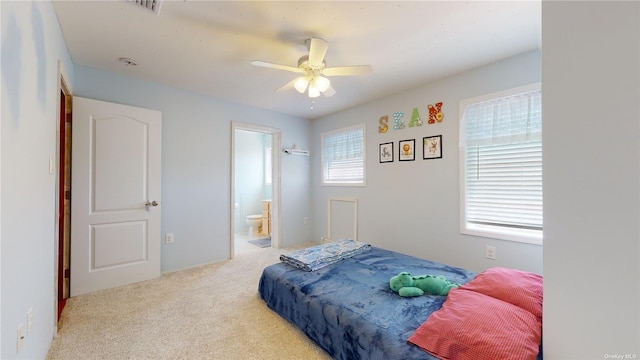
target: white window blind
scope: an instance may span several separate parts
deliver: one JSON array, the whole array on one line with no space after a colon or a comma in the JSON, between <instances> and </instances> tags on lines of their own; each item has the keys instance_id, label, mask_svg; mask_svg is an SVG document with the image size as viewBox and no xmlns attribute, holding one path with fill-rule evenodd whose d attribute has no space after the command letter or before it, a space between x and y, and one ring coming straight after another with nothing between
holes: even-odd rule
<instances>
[{"instance_id":1,"label":"white window blind","mask_svg":"<svg viewBox=\"0 0 640 360\"><path fill-rule=\"evenodd\" d=\"M461 145L464 158L462 165L464 184L462 188L464 202L463 229L469 230L511 240L519 240L520 235L542 238L542 214L543 208L542 183L541 93L538 87L535 89L465 104L461 122Z\"/></svg>"},{"instance_id":2,"label":"white window blind","mask_svg":"<svg viewBox=\"0 0 640 360\"><path fill-rule=\"evenodd\" d=\"M323 184L328 185L363 185L365 182L365 150L364 125L353 126L322 134L322 164Z\"/></svg>"}]
</instances>

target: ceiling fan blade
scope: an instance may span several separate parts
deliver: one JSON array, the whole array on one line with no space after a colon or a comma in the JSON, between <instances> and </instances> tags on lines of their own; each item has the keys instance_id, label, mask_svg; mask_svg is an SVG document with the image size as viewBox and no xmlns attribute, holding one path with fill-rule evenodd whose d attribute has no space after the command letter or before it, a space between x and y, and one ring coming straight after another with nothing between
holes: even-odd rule
<instances>
[{"instance_id":1,"label":"ceiling fan blade","mask_svg":"<svg viewBox=\"0 0 640 360\"><path fill-rule=\"evenodd\" d=\"M298 79L299 78L296 78L294 79L283 86L275 90L277 92L284 91L293 88L295 83Z\"/></svg>"},{"instance_id":2,"label":"ceiling fan blade","mask_svg":"<svg viewBox=\"0 0 640 360\"><path fill-rule=\"evenodd\" d=\"M305 72L296 67L289 66L270 63L256 60L252 61L251 62L252 65L257 66L276 69L288 71L298 73L303 73Z\"/></svg>"},{"instance_id":3,"label":"ceiling fan blade","mask_svg":"<svg viewBox=\"0 0 640 360\"><path fill-rule=\"evenodd\" d=\"M362 75L366 75L372 73L372 67L369 65L359 65L355 66L349 66L335 67L325 68L322 75L329 76L343 76Z\"/></svg>"},{"instance_id":4,"label":"ceiling fan blade","mask_svg":"<svg viewBox=\"0 0 640 360\"><path fill-rule=\"evenodd\" d=\"M336 92L334 88L331 86L330 86L323 92L322 92L325 97L329 97L333 96Z\"/></svg>"},{"instance_id":5,"label":"ceiling fan blade","mask_svg":"<svg viewBox=\"0 0 640 360\"><path fill-rule=\"evenodd\" d=\"M324 58L328 48L328 43L326 40L319 38L310 38L308 61L311 67L319 67L323 64Z\"/></svg>"}]
</instances>

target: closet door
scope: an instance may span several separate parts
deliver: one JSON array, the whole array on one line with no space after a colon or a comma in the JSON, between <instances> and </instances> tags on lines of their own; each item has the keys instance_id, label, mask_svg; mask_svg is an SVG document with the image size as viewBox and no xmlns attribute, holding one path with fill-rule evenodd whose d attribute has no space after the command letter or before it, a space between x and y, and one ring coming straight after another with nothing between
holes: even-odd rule
<instances>
[{"instance_id":1,"label":"closet door","mask_svg":"<svg viewBox=\"0 0 640 360\"><path fill-rule=\"evenodd\" d=\"M161 213L160 205L161 112L83 98L73 97L73 126L71 238L71 266L70 289L73 296L151 279L160 276Z\"/></svg>"}]
</instances>

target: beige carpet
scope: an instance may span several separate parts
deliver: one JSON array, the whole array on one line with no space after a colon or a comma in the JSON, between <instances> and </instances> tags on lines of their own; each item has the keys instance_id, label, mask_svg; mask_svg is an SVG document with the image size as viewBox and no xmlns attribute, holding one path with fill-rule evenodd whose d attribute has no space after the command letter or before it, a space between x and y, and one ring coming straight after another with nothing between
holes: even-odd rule
<instances>
[{"instance_id":1,"label":"beige carpet","mask_svg":"<svg viewBox=\"0 0 640 360\"><path fill-rule=\"evenodd\" d=\"M288 322L269 309L257 294L258 281L263 268L278 261L279 255L284 251L271 248L260 248L242 241L236 243L236 258L232 260L166 274L157 279L113 289L98 292L69 299L61 317L58 334L51 346L47 359L266 359L331 359L328 355Z\"/></svg>"}]
</instances>

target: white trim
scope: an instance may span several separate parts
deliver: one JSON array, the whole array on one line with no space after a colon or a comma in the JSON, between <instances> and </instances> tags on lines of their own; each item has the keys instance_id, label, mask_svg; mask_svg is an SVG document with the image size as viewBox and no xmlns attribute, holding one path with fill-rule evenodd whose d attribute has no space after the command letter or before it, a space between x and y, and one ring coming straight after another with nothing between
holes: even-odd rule
<instances>
[{"instance_id":1,"label":"white trim","mask_svg":"<svg viewBox=\"0 0 640 360\"><path fill-rule=\"evenodd\" d=\"M58 68L56 92L55 94L56 100L56 116L55 163L56 165L53 174L55 176L54 185L54 240L54 259L53 263L54 267L53 276L54 276L53 287L54 298L53 305L54 309L53 314L53 331L55 337L58 331L58 288L62 285L58 283L59 251L59 187L60 187L59 180L60 162L59 164L60 152L60 128L61 122L66 120L60 118L60 92L62 91L67 96L71 97L73 94L70 82L68 80L67 72L62 61L58 60Z\"/></svg>"},{"instance_id":2,"label":"white trim","mask_svg":"<svg viewBox=\"0 0 640 360\"><path fill-rule=\"evenodd\" d=\"M235 196L235 134L236 130L243 130L263 133L272 135L272 149L281 149L281 130L276 128L267 127L253 124L231 121L231 160L230 164L231 170L230 179L230 202L229 206L230 210L230 253L229 258L233 260L235 251L234 238L235 210L234 212ZM272 243L272 247L279 248L282 246L281 235L281 151L272 151L272 207L271 211L272 231L271 237Z\"/></svg>"},{"instance_id":3,"label":"white trim","mask_svg":"<svg viewBox=\"0 0 640 360\"><path fill-rule=\"evenodd\" d=\"M58 60L58 89L60 89L61 83L63 83L67 91L69 96L73 96L73 91L71 85L68 80L69 78L67 74L68 74L64 66L64 63L60 60Z\"/></svg>"},{"instance_id":4,"label":"white trim","mask_svg":"<svg viewBox=\"0 0 640 360\"><path fill-rule=\"evenodd\" d=\"M367 145L366 138L366 122L358 124L328 131L321 133L320 150L321 169L320 174L321 178L320 180L321 186L347 186L366 187L366 149ZM353 129L360 129L360 127L363 131L363 145L364 149L363 154L363 182L343 182L329 183L325 182L324 175L324 137L335 133L347 131Z\"/></svg>"},{"instance_id":5,"label":"white trim","mask_svg":"<svg viewBox=\"0 0 640 360\"><path fill-rule=\"evenodd\" d=\"M465 159L466 151L464 151L465 137L465 132L464 123L462 120L465 109L467 105L493 99L541 89L541 82L534 83L501 91L472 98L460 100L459 105L459 190L460 194L459 199L459 230L461 234L525 243L539 245L543 245L543 232L537 230L511 229L503 227L473 224L467 224L466 211L467 205L466 192Z\"/></svg>"},{"instance_id":6,"label":"white trim","mask_svg":"<svg viewBox=\"0 0 640 360\"><path fill-rule=\"evenodd\" d=\"M531 244L538 245L543 245L543 236L541 231L516 229L512 230L502 227L482 225L472 224L468 224L465 228L465 223L461 221L461 226L460 231L462 234L488 238Z\"/></svg>"},{"instance_id":7,"label":"white trim","mask_svg":"<svg viewBox=\"0 0 640 360\"><path fill-rule=\"evenodd\" d=\"M331 205L333 201L349 202L353 202L353 215L354 219L353 226L353 240L357 240L358 221L357 202L357 198L332 197L328 197L327 210L328 214L327 219L328 224L327 235L329 241L332 242L335 240L332 236L331 223L331 211L332 207Z\"/></svg>"}]
</instances>

